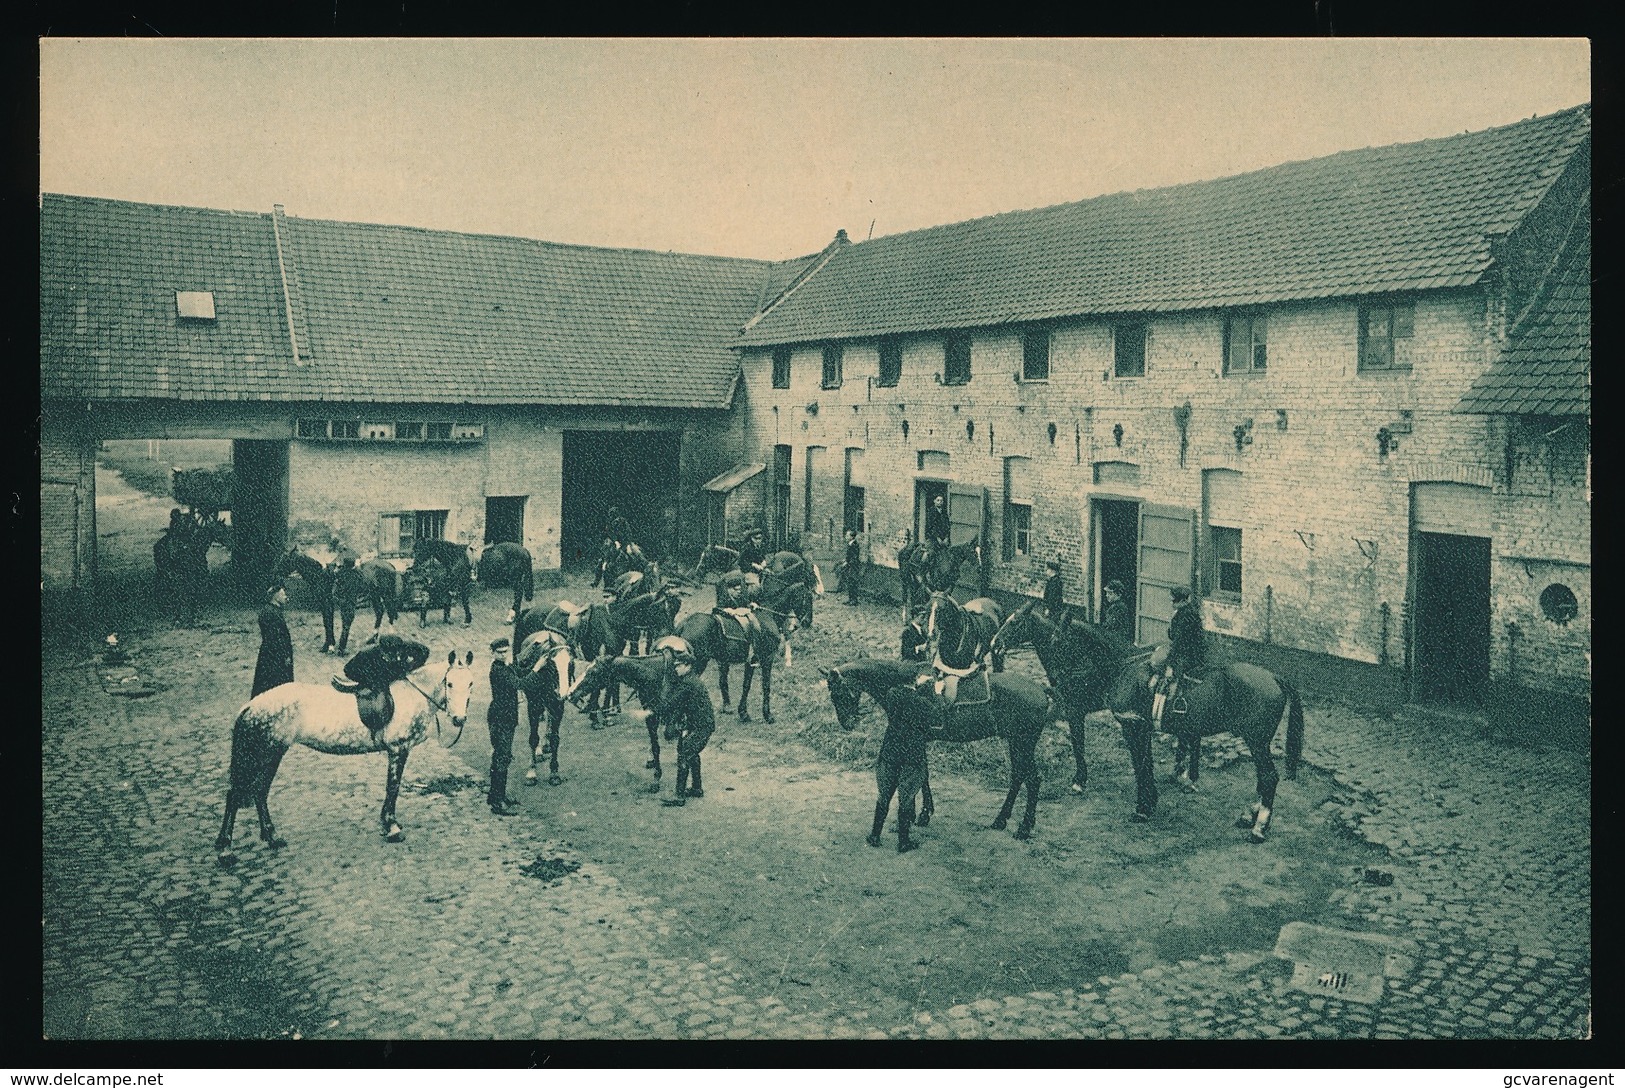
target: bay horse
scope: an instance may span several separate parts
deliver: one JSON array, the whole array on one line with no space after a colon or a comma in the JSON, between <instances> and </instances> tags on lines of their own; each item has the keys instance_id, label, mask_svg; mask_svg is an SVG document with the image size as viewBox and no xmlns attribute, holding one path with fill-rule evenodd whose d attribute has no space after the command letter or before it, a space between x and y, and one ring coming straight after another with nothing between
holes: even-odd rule
<instances>
[{"instance_id":1,"label":"bay horse","mask_svg":"<svg viewBox=\"0 0 1625 1088\"><path fill-rule=\"evenodd\" d=\"M463 627L472 626L470 595L473 578L473 569L467 547L454 541L438 540L419 540L414 543L413 560L414 568L433 557L444 567L444 577L429 584L431 602L425 608L420 620L426 616L427 607L439 606L443 609L443 622L450 623L453 599L460 601L464 614Z\"/></svg>"},{"instance_id":2,"label":"bay horse","mask_svg":"<svg viewBox=\"0 0 1625 1088\"><path fill-rule=\"evenodd\" d=\"M951 707L934 706L941 727L932 729L932 740L961 743L997 736L1005 739L1012 768L1006 799L990 827L996 831L1006 828L1019 793L1026 789L1025 811L1014 834L1017 839L1029 839L1035 824L1040 779L1035 749L1044 728L1055 719L1055 703L1047 689L1021 676L987 673L987 699L982 703L963 702ZM876 698L901 684L915 685L918 670L915 664L877 659L856 659L824 670L824 677L840 723L844 729L855 717L861 691Z\"/></svg>"},{"instance_id":3,"label":"bay horse","mask_svg":"<svg viewBox=\"0 0 1625 1088\"><path fill-rule=\"evenodd\" d=\"M590 663L602 656L621 654L639 631L637 621L655 616L649 631L649 642L666 632L681 602L674 586L665 585L656 590L616 603L595 603L582 609L562 607L567 601L551 607L539 606L526 609L515 618L512 645L523 645L527 638L539 631L550 630L566 636L575 657ZM619 712L619 686L611 684L604 695L604 707L600 710L598 690L594 690L587 712L594 729L603 727L602 715Z\"/></svg>"},{"instance_id":4,"label":"bay horse","mask_svg":"<svg viewBox=\"0 0 1625 1088\"><path fill-rule=\"evenodd\" d=\"M1087 784L1086 737L1084 718L1089 714L1104 710L1105 685L1111 678L1087 656L1076 652L1057 625L1042 612L1034 610L1040 602L1028 601L1006 620L995 635L992 644L993 654L1002 659L1012 649L1024 643L1032 646L1051 686L1056 690L1060 700L1060 711L1065 714L1075 761L1075 774L1069 789L1080 794Z\"/></svg>"},{"instance_id":5,"label":"bay horse","mask_svg":"<svg viewBox=\"0 0 1625 1088\"><path fill-rule=\"evenodd\" d=\"M499 542L474 549L477 574L479 583L496 588L510 588L513 594L511 607L503 622L512 622L525 603L534 599L534 568L532 555L523 545L513 542Z\"/></svg>"},{"instance_id":6,"label":"bay horse","mask_svg":"<svg viewBox=\"0 0 1625 1088\"><path fill-rule=\"evenodd\" d=\"M605 655L596 659L577 680L571 700L579 709L585 699L591 698L595 703L600 693L618 689L621 684L629 686L645 709L644 716L649 738L650 756L644 767L653 771L654 782L649 787L650 792L658 792L663 772L660 757L658 711L667 665L665 656L632 657Z\"/></svg>"},{"instance_id":7,"label":"bay horse","mask_svg":"<svg viewBox=\"0 0 1625 1088\"><path fill-rule=\"evenodd\" d=\"M819 570L813 561L794 551L782 550L769 556L756 597L758 608L771 612L787 638L798 627L812 627L814 597L823 595L824 587Z\"/></svg>"},{"instance_id":8,"label":"bay horse","mask_svg":"<svg viewBox=\"0 0 1625 1088\"><path fill-rule=\"evenodd\" d=\"M1287 719L1285 750L1287 779L1296 779L1304 742L1304 718L1300 695L1290 682L1261 667L1239 662L1210 669L1202 682L1181 684L1180 700L1188 707L1184 714L1165 709L1161 729L1174 736L1182 748L1189 790L1194 790L1199 771L1201 738L1227 731L1241 738L1253 756L1258 797L1237 825L1249 829L1252 842L1263 842L1270 822L1279 778L1270 749L1284 713ZM1079 663L1101 679L1079 692L1086 705L1084 691L1099 690L1098 707L1109 710L1122 728L1136 778L1135 822L1148 822L1158 802L1150 746L1152 729L1150 680L1156 672L1152 652L1134 646L1119 635L1095 624L1074 622L1068 628L1070 652ZM1048 618L1033 610L1026 618L1027 624L1050 624Z\"/></svg>"},{"instance_id":9,"label":"bay horse","mask_svg":"<svg viewBox=\"0 0 1625 1088\"><path fill-rule=\"evenodd\" d=\"M255 696L239 713L234 722L224 820L215 843L218 865L228 868L237 861L231 842L238 808L252 803L257 811L261 839L274 851L287 845L277 834L268 811L267 796L284 755L297 743L331 755L355 755L383 751L388 757L385 798L380 814L381 833L388 842L401 842L405 836L394 811L409 751L427 738L431 724L438 730L440 713L447 713L459 731L465 723L474 682L472 651L461 656L455 651L449 652L445 671L430 695L409 678L390 685L396 712L387 726L374 734L359 718L355 697L326 685L287 683Z\"/></svg>"},{"instance_id":10,"label":"bay horse","mask_svg":"<svg viewBox=\"0 0 1625 1088\"><path fill-rule=\"evenodd\" d=\"M771 683L774 658L788 645L771 613L758 610L754 630L742 629L737 619L708 612L691 613L678 624L675 634L689 644L696 660L694 672L701 675L709 661L717 660L722 714L731 710L730 667L736 663L745 666L737 712L740 722L749 721L748 698L755 670L760 667L762 675L761 715L767 724L774 721L771 709ZM740 632L737 637L732 632L737 628Z\"/></svg>"},{"instance_id":11,"label":"bay horse","mask_svg":"<svg viewBox=\"0 0 1625 1088\"><path fill-rule=\"evenodd\" d=\"M357 568L367 599L373 609L375 620L374 633L366 640L369 644L377 640L386 615L392 628L398 623L400 604L405 595L405 577L391 562L381 558L373 558L360 563Z\"/></svg>"},{"instance_id":12,"label":"bay horse","mask_svg":"<svg viewBox=\"0 0 1625 1088\"><path fill-rule=\"evenodd\" d=\"M559 772L560 727L566 702L573 690L572 652L567 635L545 628L525 637L514 661L524 674L519 684L520 691L524 692L529 726L529 743L532 759L525 776L527 784L534 785L538 780L537 766L545 756L549 761L549 784L556 786L563 782ZM546 746L542 744L541 722L545 711L547 719Z\"/></svg>"},{"instance_id":13,"label":"bay horse","mask_svg":"<svg viewBox=\"0 0 1625 1088\"><path fill-rule=\"evenodd\" d=\"M315 604L322 617L324 630L324 642L321 653L333 653L336 647L334 587L337 571L335 566L304 553L296 546L292 546L278 561L273 570L272 577L277 583L295 575L307 586Z\"/></svg>"}]
</instances>

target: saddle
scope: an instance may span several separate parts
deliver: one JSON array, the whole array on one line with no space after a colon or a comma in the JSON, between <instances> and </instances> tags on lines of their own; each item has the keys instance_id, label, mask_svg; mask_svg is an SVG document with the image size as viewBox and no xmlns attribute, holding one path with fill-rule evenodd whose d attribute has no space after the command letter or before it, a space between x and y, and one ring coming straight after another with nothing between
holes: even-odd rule
<instances>
[{"instance_id":1,"label":"saddle","mask_svg":"<svg viewBox=\"0 0 1625 1088\"><path fill-rule=\"evenodd\" d=\"M1160 684L1153 700L1152 720L1154 725L1160 726L1165 713L1180 716L1188 714L1190 709L1188 694L1190 690L1200 686L1204 681L1193 676L1185 674L1168 683Z\"/></svg>"},{"instance_id":2,"label":"saddle","mask_svg":"<svg viewBox=\"0 0 1625 1088\"><path fill-rule=\"evenodd\" d=\"M755 615L749 608L719 608L712 611L717 618L720 632L725 641L746 644L747 663L752 659L754 652L754 641L752 636L758 625ZM731 626L726 620L733 620Z\"/></svg>"},{"instance_id":3,"label":"saddle","mask_svg":"<svg viewBox=\"0 0 1625 1088\"><path fill-rule=\"evenodd\" d=\"M333 674L331 678L332 686L338 691L356 696L358 715L365 726L375 735L385 729L393 718L394 702L388 687L377 692L363 687L360 683L340 674Z\"/></svg>"},{"instance_id":4,"label":"saddle","mask_svg":"<svg viewBox=\"0 0 1625 1088\"><path fill-rule=\"evenodd\" d=\"M555 607L567 616L567 627L570 632L578 629L583 617L590 612L591 604L578 606L567 600L560 600Z\"/></svg>"},{"instance_id":5,"label":"saddle","mask_svg":"<svg viewBox=\"0 0 1625 1088\"><path fill-rule=\"evenodd\" d=\"M988 671L978 662L966 668L954 668L946 665L939 655L933 663L935 679L933 685L940 706L947 712L960 707L984 706L991 701L991 679Z\"/></svg>"}]
</instances>

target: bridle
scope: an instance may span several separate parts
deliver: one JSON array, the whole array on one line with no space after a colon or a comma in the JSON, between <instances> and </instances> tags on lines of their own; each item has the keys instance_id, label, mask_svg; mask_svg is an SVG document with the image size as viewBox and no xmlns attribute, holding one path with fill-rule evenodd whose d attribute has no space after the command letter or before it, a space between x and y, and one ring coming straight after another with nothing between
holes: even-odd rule
<instances>
[{"instance_id":1,"label":"bridle","mask_svg":"<svg viewBox=\"0 0 1625 1088\"><path fill-rule=\"evenodd\" d=\"M449 710L449 698L432 695L419 687L409 675L404 681L426 699L434 715L436 738L441 747L448 749L455 746L460 740L466 723L466 717L463 725L457 727L457 734L449 745L444 742L440 716L441 712ZM443 691L446 686L446 680L454 666L448 666L438 688Z\"/></svg>"}]
</instances>

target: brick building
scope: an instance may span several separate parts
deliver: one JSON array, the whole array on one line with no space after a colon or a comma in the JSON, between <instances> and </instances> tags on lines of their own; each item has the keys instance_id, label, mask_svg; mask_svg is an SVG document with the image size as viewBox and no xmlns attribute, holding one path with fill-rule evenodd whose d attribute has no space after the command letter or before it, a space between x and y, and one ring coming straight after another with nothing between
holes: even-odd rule
<instances>
[{"instance_id":1,"label":"brick building","mask_svg":"<svg viewBox=\"0 0 1625 1088\"><path fill-rule=\"evenodd\" d=\"M842 234L739 335L744 370L737 403L750 461L768 464L763 505L776 532L800 531L832 550L846 527L863 529L873 561L887 567L932 495L948 494L955 539L981 538L984 588L996 593L1036 594L1047 558L1060 558L1071 601L1093 610L1108 579L1132 588L1142 642L1164 634L1171 585L1194 584L1210 630L1247 642L1234 650L1261 663L1320 666L1393 697L1462 698L1506 681L1557 696L1589 699L1589 337L1578 360L1573 341L1589 323L1589 287L1573 255L1589 245L1590 112L1581 107L1491 130L1292 163L1240 176L999 215L851 244ZM1491 385L1520 395L1486 401L1486 376L1516 373ZM1556 408L1537 401L1554 377L1564 388Z\"/></svg>"},{"instance_id":2,"label":"brick building","mask_svg":"<svg viewBox=\"0 0 1625 1088\"><path fill-rule=\"evenodd\" d=\"M704 532L680 518L704 482L728 467L739 440L731 405L739 369L730 342L740 325L796 271L793 264L560 245L520 239L288 217L136 203L47 194L41 204L42 582L47 591L90 586L95 576L94 453L107 438L232 438L239 488L233 512L237 556L255 577L288 540L321 546L335 539L363 553L409 554L413 537L522 541L545 569L592 550L608 504L619 503L645 547L663 553Z\"/></svg>"}]
</instances>

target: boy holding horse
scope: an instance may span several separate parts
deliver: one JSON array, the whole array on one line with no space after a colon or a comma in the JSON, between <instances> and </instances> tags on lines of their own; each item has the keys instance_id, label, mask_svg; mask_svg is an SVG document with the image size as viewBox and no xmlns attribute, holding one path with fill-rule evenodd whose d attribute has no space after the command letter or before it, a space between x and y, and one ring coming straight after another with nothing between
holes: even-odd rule
<instances>
[{"instance_id":1,"label":"boy holding horse","mask_svg":"<svg viewBox=\"0 0 1625 1088\"><path fill-rule=\"evenodd\" d=\"M696 659L687 649L673 652L671 671L663 687L658 713L665 726L666 739L678 741L678 767L675 797L661 801L666 806L683 806L688 797L700 798L704 796L701 775L701 753L715 729L715 712L709 693L694 671Z\"/></svg>"},{"instance_id":2,"label":"boy holding horse","mask_svg":"<svg viewBox=\"0 0 1625 1088\"><path fill-rule=\"evenodd\" d=\"M509 660L512 654L510 639L498 638L489 645L493 655L489 674L491 697L487 718L492 752L489 778L488 805L495 815L505 817L515 815L520 811L517 801L507 795L506 788L514 736L519 723L518 698L520 687L519 671Z\"/></svg>"},{"instance_id":3,"label":"boy holding horse","mask_svg":"<svg viewBox=\"0 0 1625 1088\"><path fill-rule=\"evenodd\" d=\"M915 799L927 781L927 741L931 738L930 724L936 715L930 701L906 684L885 691L877 700L885 711L888 719L876 766L877 796L872 829L866 840L870 846L878 848L893 795L898 797L898 854L911 851L920 845L909 837L915 821Z\"/></svg>"}]
</instances>

